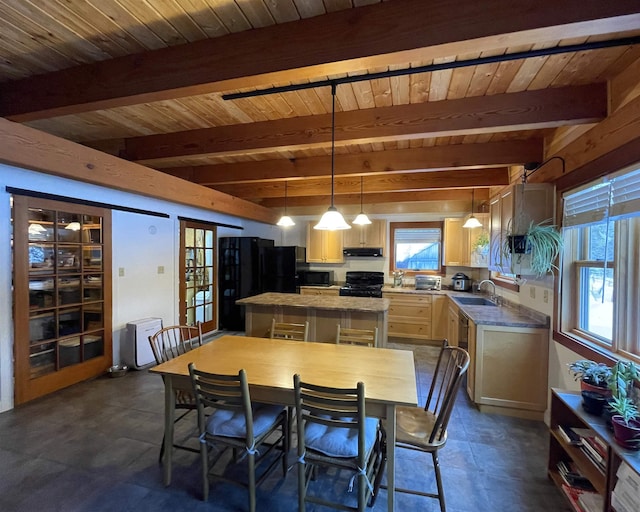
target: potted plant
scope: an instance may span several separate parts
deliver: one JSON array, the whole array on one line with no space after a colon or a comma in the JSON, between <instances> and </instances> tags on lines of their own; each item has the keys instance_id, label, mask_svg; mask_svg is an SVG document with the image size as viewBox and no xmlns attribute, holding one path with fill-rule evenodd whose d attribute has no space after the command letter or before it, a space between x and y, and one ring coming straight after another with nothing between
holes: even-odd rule
<instances>
[{"instance_id":1,"label":"potted plant","mask_svg":"<svg viewBox=\"0 0 640 512\"><path fill-rule=\"evenodd\" d=\"M639 378L640 374L638 367L631 361L617 361L613 367L608 381L612 396L609 406L613 412L612 421L615 441L626 449L640 450L640 414L633 398L635 381Z\"/></svg>"},{"instance_id":2,"label":"potted plant","mask_svg":"<svg viewBox=\"0 0 640 512\"><path fill-rule=\"evenodd\" d=\"M512 269L516 273L513 264L522 262L524 255L528 258L526 262L531 272L536 276L540 277L558 268L554 263L563 247L563 240L562 235L555 225L550 224L550 219L539 223L531 222L525 233L509 233L505 236L502 250L506 260L510 259L512 263Z\"/></svg>"},{"instance_id":3,"label":"potted plant","mask_svg":"<svg viewBox=\"0 0 640 512\"><path fill-rule=\"evenodd\" d=\"M583 359L575 361L568 365L570 371L576 381L580 379L581 390L594 392L606 397L612 395L610 384L612 369L607 365L590 360Z\"/></svg>"}]
</instances>

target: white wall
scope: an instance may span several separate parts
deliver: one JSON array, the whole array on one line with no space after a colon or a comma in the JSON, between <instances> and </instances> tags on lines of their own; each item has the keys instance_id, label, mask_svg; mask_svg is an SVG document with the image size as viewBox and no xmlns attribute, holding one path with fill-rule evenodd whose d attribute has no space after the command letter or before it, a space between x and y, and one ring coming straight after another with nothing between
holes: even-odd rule
<instances>
[{"instance_id":1,"label":"white wall","mask_svg":"<svg viewBox=\"0 0 640 512\"><path fill-rule=\"evenodd\" d=\"M113 361L118 363L127 322L151 316L162 318L165 326L178 322L178 307L179 223L178 216L238 226L245 229L218 228L218 236L259 236L276 240L282 234L277 227L168 202L140 196L0 164L0 319L0 412L13 407L13 343L11 265L11 216L9 187L47 193L166 214L169 218L112 210L113 228ZM164 273L158 273L158 267L164 267ZM121 268L125 271L123 276L118 276Z\"/></svg>"}]
</instances>

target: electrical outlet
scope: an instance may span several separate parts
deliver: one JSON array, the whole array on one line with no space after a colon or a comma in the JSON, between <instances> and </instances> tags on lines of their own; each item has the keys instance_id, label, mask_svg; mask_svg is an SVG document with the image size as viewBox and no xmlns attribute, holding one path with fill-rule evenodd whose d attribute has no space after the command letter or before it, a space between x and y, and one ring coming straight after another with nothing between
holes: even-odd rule
<instances>
[{"instance_id":1,"label":"electrical outlet","mask_svg":"<svg viewBox=\"0 0 640 512\"><path fill-rule=\"evenodd\" d=\"M125 275L125 269L124 267L120 267L118 270L118 273L119 277L124 277Z\"/></svg>"},{"instance_id":2,"label":"electrical outlet","mask_svg":"<svg viewBox=\"0 0 640 512\"><path fill-rule=\"evenodd\" d=\"M535 299L536 291L535 292L535 287L531 286L530 289L530 295L531 299Z\"/></svg>"},{"instance_id":3,"label":"electrical outlet","mask_svg":"<svg viewBox=\"0 0 640 512\"><path fill-rule=\"evenodd\" d=\"M543 295L543 301L544 303L548 303L549 299L549 292L548 290L544 290Z\"/></svg>"},{"instance_id":4,"label":"electrical outlet","mask_svg":"<svg viewBox=\"0 0 640 512\"><path fill-rule=\"evenodd\" d=\"M165 268L164 270L164 266L158 266L157 271L158 274L164 274Z\"/></svg>"}]
</instances>

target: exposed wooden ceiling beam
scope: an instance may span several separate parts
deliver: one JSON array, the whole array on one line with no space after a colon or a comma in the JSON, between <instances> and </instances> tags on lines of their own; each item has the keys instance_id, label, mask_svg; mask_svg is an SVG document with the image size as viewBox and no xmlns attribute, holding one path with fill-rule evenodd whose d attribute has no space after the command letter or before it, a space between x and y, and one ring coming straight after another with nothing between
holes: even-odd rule
<instances>
[{"instance_id":1,"label":"exposed wooden ceiling beam","mask_svg":"<svg viewBox=\"0 0 640 512\"><path fill-rule=\"evenodd\" d=\"M470 207L473 198L476 206L489 198L489 188L475 188L475 193L472 197L471 189L447 189L401 192L371 193L364 194L364 205L387 203L396 203L438 201L441 205L443 201L467 201ZM287 198L287 207L292 208L329 205L330 195L322 195ZM360 204L360 194L345 194L334 197L335 206ZM260 201L260 205L271 208L284 207L284 197L275 198L266 198Z\"/></svg>"},{"instance_id":2,"label":"exposed wooden ceiling beam","mask_svg":"<svg viewBox=\"0 0 640 512\"><path fill-rule=\"evenodd\" d=\"M454 16L449 4L419 0L397 0L332 13L325 15L171 47L77 67L0 85L0 115L21 122L96 110L242 88L261 87L366 69L468 53L474 53L541 42L632 30L640 23L636 0L617 0L613 2L593 2L585 9L583 0L563 0L562 10L553 2L533 2L525 0L459 0ZM270 54L268 59L255 58L266 51Z\"/></svg>"},{"instance_id":3,"label":"exposed wooden ceiling beam","mask_svg":"<svg viewBox=\"0 0 640 512\"><path fill-rule=\"evenodd\" d=\"M421 148L340 155L336 157L335 175L361 175L366 176L396 172L473 168L514 165L543 160L543 139L531 139L529 140L427 147ZM277 181L331 176L331 157L312 157L289 160L271 160L173 168L163 168L163 172L203 185L226 184L259 181Z\"/></svg>"},{"instance_id":4,"label":"exposed wooden ceiling beam","mask_svg":"<svg viewBox=\"0 0 640 512\"><path fill-rule=\"evenodd\" d=\"M242 218L273 224L277 221L277 212L248 201L237 198L118 158L5 119L0 118L0 162L20 167L75 180L200 208Z\"/></svg>"},{"instance_id":5,"label":"exposed wooden ceiling beam","mask_svg":"<svg viewBox=\"0 0 640 512\"><path fill-rule=\"evenodd\" d=\"M606 83L449 100L336 113L336 144L360 144L392 140L404 140L457 135L546 128L569 124L594 123L606 117L607 111ZM127 140L124 158L157 168L176 166L171 163L185 156L217 156L263 152L267 150L290 150L326 146L331 140L331 114L323 114L247 124L242 124L131 138Z\"/></svg>"},{"instance_id":6,"label":"exposed wooden ceiling beam","mask_svg":"<svg viewBox=\"0 0 640 512\"><path fill-rule=\"evenodd\" d=\"M508 168L498 168L494 169L439 171L416 173L404 173L369 176L364 182L364 189L367 194L377 192L381 193L443 188L504 186L509 184L509 175ZM222 185L217 185L214 189L245 199L284 197L284 184L280 182L255 182L249 183ZM312 196L329 194L331 189L331 178L309 178L288 182L287 191L288 197ZM335 195L360 193L360 179L356 177L341 176L335 179Z\"/></svg>"}]
</instances>

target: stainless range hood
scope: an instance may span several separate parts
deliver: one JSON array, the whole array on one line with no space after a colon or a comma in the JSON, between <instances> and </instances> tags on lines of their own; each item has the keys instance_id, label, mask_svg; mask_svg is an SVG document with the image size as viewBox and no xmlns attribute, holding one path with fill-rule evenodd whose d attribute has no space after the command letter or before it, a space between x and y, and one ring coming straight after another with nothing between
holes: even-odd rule
<instances>
[{"instance_id":1,"label":"stainless range hood","mask_svg":"<svg viewBox=\"0 0 640 512\"><path fill-rule=\"evenodd\" d=\"M358 247L356 248L346 248L342 251L345 256L356 257L382 257L383 253L383 248L366 248Z\"/></svg>"}]
</instances>

